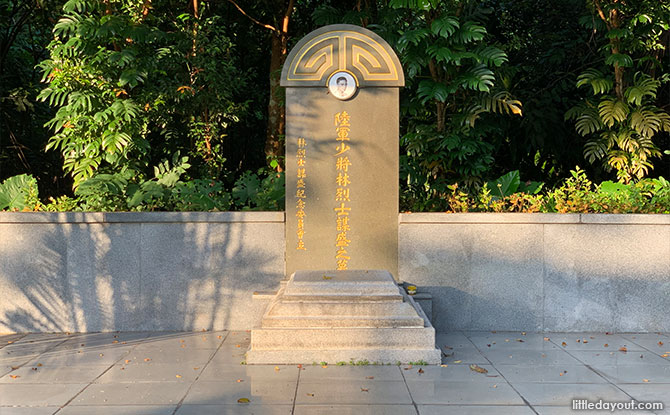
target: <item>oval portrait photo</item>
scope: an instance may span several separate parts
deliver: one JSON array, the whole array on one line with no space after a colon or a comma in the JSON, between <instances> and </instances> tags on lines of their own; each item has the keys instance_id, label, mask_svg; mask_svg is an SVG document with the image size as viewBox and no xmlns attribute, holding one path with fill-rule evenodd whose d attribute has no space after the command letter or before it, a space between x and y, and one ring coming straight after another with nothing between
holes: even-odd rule
<instances>
[{"instance_id":1,"label":"oval portrait photo","mask_svg":"<svg viewBox=\"0 0 670 415\"><path fill-rule=\"evenodd\" d=\"M329 78L328 85L329 92L338 99L342 100L346 100L352 97L356 93L357 87L354 77L349 72L341 71L334 74Z\"/></svg>"}]
</instances>

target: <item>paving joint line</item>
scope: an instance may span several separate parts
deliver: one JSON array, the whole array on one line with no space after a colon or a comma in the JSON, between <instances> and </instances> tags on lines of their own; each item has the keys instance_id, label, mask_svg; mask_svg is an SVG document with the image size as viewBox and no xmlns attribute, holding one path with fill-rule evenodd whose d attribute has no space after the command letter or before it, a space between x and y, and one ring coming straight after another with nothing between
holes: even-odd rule
<instances>
[{"instance_id":1,"label":"paving joint line","mask_svg":"<svg viewBox=\"0 0 670 415\"><path fill-rule=\"evenodd\" d=\"M227 338L230 335L231 331L227 330L226 333L221 342L214 352L203 366L202 371L197 375L195 379L190 385L187 389L182 398L180 399L171 415L175 415L182 405L185 399L188 395L195 384L199 379L213 359L217 354Z\"/></svg>"},{"instance_id":2,"label":"paving joint line","mask_svg":"<svg viewBox=\"0 0 670 415\"><path fill-rule=\"evenodd\" d=\"M299 365L297 366L298 370L298 374L294 396L294 399L292 407L291 412L292 415L295 413L295 409L297 402L297 397L300 381L300 379L301 373L303 369L303 365Z\"/></svg>"},{"instance_id":3,"label":"paving joint line","mask_svg":"<svg viewBox=\"0 0 670 415\"><path fill-rule=\"evenodd\" d=\"M403 372L404 372L402 368L399 366L397 366L399 371L400 371L404 383L406 387L415 410L416 414L419 414L418 406L415 400L407 383L407 380Z\"/></svg>"},{"instance_id":4,"label":"paving joint line","mask_svg":"<svg viewBox=\"0 0 670 415\"><path fill-rule=\"evenodd\" d=\"M626 337L626 335L620 334L618 335L638 346L642 348L646 351L664 359L666 358L661 355L663 354L667 354L662 351L660 353L656 352L645 346L641 344L636 342L634 339ZM667 349L670 350L670 344ZM650 333L653 334L657 334L655 333Z\"/></svg>"},{"instance_id":5,"label":"paving joint line","mask_svg":"<svg viewBox=\"0 0 670 415\"><path fill-rule=\"evenodd\" d=\"M518 395L526 405L529 408L537 415L539 414L526 398L520 393L517 389L504 375L493 363L477 346L468 335L463 332L461 332L472 344L477 351L481 354L483 358L487 360L492 367L499 373L501 377Z\"/></svg>"},{"instance_id":6,"label":"paving joint line","mask_svg":"<svg viewBox=\"0 0 670 415\"><path fill-rule=\"evenodd\" d=\"M55 412L51 415L56 415L63 409L66 407L86 390L92 385L100 378L108 372L119 362L125 357L131 353L131 351L138 347L142 343L136 343L132 348L122 355L115 361L105 370L91 381L87 385L64 404ZM150 335L147 335L146 339Z\"/></svg>"},{"instance_id":7,"label":"paving joint line","mask_svg":"<svg viewBox=\"0 0 670 415\"><path fill-rule=\"evenodd\" d=\"M572 354L569 350L562 346L557 344L550 338L550 342L554 343L559 349L563 351L570 356L575 359L598 376L605 380L607 384L612 386L626 395L631 399L638 401L640 401L635 398L630 394L621 388L616 384L602 374L596 369L589 364L588 364ZM610 353L612 351L606 351L594 350L598 352Z\"/></svg>"}]
</instances>

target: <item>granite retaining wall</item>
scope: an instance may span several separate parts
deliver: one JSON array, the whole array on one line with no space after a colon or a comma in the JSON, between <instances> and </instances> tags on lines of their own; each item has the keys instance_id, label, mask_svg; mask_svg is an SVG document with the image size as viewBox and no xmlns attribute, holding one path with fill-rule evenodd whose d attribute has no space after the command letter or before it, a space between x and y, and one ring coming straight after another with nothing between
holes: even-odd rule
<instances>
[{"instance_id":1,"label":"granite retaining wall","mask_svg":"<svg viewBox=\"0 0 670 415\"><path fill-rule=\"evenodd\" d=\"M0 212L0 332L53 332L158 330L249 329L258 324L268 301L252 300L252 292L276 289L284 274L284 212L266 212L18 213ZM586 331L635 332L670 331L670 215L520 214L476 214L413 213L399 215L399 279L419 285L419 291L432 294L432 321L438 331L467 330Z\"/></svg>"}]
</instances>

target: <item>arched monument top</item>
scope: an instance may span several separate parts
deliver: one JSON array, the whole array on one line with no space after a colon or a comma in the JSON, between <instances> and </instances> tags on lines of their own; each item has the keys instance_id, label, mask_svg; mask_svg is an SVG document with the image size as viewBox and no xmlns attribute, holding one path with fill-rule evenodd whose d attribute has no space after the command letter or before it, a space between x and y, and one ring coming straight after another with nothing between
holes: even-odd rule
<instances>
[{"instance_id":1,"label":"arched monument top","mask_svg":"<svg viewBox=\"0 0 670 415\"><path fill-rule=\"evenodd\" d=\"M399 59L387 42L372 31L355 25L337 24L322 27L310 33L298 42L288 55L281 74L281 86L292 87L326 87L331 74L343 71L352 74L355 78L359 88L372 87L404 87L404 74Z\"/></svg>"}]
</instances>

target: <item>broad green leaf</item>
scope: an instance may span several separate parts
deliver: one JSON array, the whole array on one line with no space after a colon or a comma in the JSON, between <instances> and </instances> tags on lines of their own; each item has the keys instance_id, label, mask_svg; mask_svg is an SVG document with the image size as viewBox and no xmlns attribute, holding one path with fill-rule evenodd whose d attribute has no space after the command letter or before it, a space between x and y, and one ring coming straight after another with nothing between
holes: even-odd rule
<instances>
[{"instance_id":1,"label":"broad green leaf","mask_svg":"<svg viewBox=\"0 0 670 415\"><path fill-rule=\"evenodd\" d=\"M520 174L518 170L514 170L504 175L493 181L488 182L487 185L491 191L491 195L500 198L508 196L514 193L519 189L520 183Z\"/></svg>"},{"instance_id":2,"label":"broad green leaf","mask_svg":"<svg viewBox=\"0 0 670 415\"><path fill-rule=\"evenodd\" d=\"M610 55L606 58L605 63L609 65L613 65L617 64L622 67L633 67L633 61L630 56L625 54L616 53Z\"/></svg>"},{"instance_id":3,"label":"broad green leaf","mask_svg":"<svg viewBox=\"0 0 670 415\"><path fill-rule=\"evenodd\" d=\"M10 177L0 184L0 210L8 209L13 210L24 210L27 206L28 200L31 195L37 195L37 182L35 178L30 175L24 174Z\"/></svg>"},{"instance_id":4,"label":"broad green leaf","mask_svg":"<svg viewBox=\"0 0 670 415\"><path fill-rule=\"evenodd\" d=\"M454 17L446 15L440 18L435 19L431 25L431 29L434 34L444 38L448 38L460 27L458 19Z\"/></svg>"}]
</instances>

